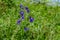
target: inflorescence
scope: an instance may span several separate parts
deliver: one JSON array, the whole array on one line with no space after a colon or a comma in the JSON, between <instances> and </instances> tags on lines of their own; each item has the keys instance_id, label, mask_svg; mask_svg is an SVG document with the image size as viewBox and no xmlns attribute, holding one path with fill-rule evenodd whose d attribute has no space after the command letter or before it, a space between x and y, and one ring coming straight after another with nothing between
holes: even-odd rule
<instances>
[{"instance_id":1,"label":"inflorescence","mask_svg":"<svg viewBox=\"0 0 60 40\"><path fill-rule=\"evenodd\" d=\"M21 10L19 13L21 17L17 22L17 24L21 24L20 23L24 18L24 12L25 11ZM21 4L20 3L20 8L23 9L25 9L28 14L30 11L28 7L27 6L25 7ZM29 21L32 22L34 21L34 18L30 16L29 17ZM26 31L29 29L26 27L23 29Z\"/></svg>"}]
</instances>

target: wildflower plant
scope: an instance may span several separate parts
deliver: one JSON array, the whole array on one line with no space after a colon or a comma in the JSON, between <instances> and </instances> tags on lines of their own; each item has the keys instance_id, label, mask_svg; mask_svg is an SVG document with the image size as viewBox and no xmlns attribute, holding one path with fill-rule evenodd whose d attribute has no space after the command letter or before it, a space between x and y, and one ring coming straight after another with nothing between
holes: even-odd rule
<instances>
[{"instance_id":1,"label":"wildflower plant","mask_svg":"<svg viewBox=\"0 0 60 40\"><path fill-rule=\"evenodd\" d=\"M27 2L24 2L24 0L0 0L0 40L60 40L60 6L56 6L52 5L54 6L48 5L47 6L46 2L44 2L45 0L43 1L41 0L42 1L38 0L40 1L36 0L37 1L33 0L32 1L34 3L30 3L31 1L31 0L27 0Z\"/></svg>"},{"instance_id":2,"label":"wildflower plant","mask_svg":"<svg viewBox=\"0 0 60 40\"><path fill-rule=\"evenodd\" d=\"M24 17L25 15L23 14L25 14L24 10L22 10L20 12L21 20L19 20L17 21L18 25L22 20L23 22L23 18L25 21ZM21 3L20 6L21 9L24 8L26 10L27 14L30 12L29 8L28 7L24 7ZM33 22L34 20L35 19L30 16L28 16L29 18L28 22L29 20L29 22ZM26 31L30 28L25 27L24 30L25 31Z\"/></svg>"}]
</instances>

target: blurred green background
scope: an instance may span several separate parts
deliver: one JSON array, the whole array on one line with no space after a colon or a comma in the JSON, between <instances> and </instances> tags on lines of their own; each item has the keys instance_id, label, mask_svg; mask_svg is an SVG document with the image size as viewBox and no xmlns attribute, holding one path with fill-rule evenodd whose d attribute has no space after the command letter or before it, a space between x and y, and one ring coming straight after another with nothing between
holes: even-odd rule
<instances>
[{"instance_id":1,"label":"blurred green background","mask_svg":"<svg viewBox=\"0 0 60 40\"><path fill-rule=\"evenodd\" d=\"M34 0L0 0L0 40L60 40L60 6L59 6L57 1L56 4L57 5L50 5L46 4L48 3L48 0L41 0L43 1L36 0L38 1ZM20 4L23 4L24 6L28 6L28 7L30 11L29 15L24 9L24 15L25 19L18 25L16 24L18 19L20 18L19 12L21 11L20 6ZM34 22L30 23L28 17L31 16L34 18ZM24 27L28 27L30 29L28 31L24 31Z\"/></svg>"}]
</instances>

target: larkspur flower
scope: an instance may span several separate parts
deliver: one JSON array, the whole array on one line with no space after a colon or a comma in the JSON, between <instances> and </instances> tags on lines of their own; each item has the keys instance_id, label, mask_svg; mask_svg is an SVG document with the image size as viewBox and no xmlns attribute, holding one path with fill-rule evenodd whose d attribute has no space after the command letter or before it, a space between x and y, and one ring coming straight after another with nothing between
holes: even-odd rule
<instances>
[{"instance_id":1,"label":"larkspur flower","mask_svg":"<svg viewBox=\"0 0 60 40\"><path fill-rule=\"evenodd\" d=\"M21 17L23 21L24 17L24 16Z\"/></svg>"},{"instance_id":2,"label":"larkspur flower","mask_svg":"<svg viewBox=\"0 0 60 40\"><path fill-rule=\"evenodd\" d=\"M23 8L23 6L24 5L20 4L20 8Z\"/></svg>"},{"instance_id":3,"label":"larkspur flower","mask_svg":"<svg viewBox=\"0 0 60 40\"><path fill-rule=\"evenodd\" d=\"M28 10L27 10L26 9L27 13L31 12Z\"/></svg>"},{"instance_id":4,"label":"larkspur flower","mask_svg":"<svg viewBox=\"0 0 60 40\"><path fill-rule=\"evenodd\" d=\"M30 19L30 22L32 22L34 21L34 18L30 17L29 21Z\"/></svg>"},{"instance_id":5,"label":"larkspur flower","mask_svg":"<svg viewBox=\"0 0 60 40\"><path fill-rule=\"evenodd\" d=\"M19 19L17 22L17 24L20 24L21 20Z\"/></svg>"},{"instance_id":6,"label":"larkspur flower","mask_svg":"<svg viewBox=\"0 0 60 40\"><path fill-rule=\"evenodd\" d=\"M25 9L29 14L29 10L28 7L25 7Z\"/></svg>"},{"instance_id":7,"label":"larkspur flower","mask_svg":"<svg viewBox=\"0 0 60 40\"><path fill-rule=\"evenodd\" d=\"M26 27L25 26L24 30L27 31L30 29Z\"/></svg>"},{"instance_id":8,"label":"larkspur flower","mask_svg":"<svg viewBox=\"0 0 60 40\"><path fill-rule=\"evenodd\" d=\"M20 11L20 15L23 16L24 14L24 12L22 11Z\"/></svg>"},{"instance_id":9,"label":"larkspur flower","mask_svg":"<svg viewBox=\"0 0 60 40\"><path fill-rule=\"evenodd\" d=\"M28 10L28 7L25 7L26 10Z\"/></svg>"}]
</instances>

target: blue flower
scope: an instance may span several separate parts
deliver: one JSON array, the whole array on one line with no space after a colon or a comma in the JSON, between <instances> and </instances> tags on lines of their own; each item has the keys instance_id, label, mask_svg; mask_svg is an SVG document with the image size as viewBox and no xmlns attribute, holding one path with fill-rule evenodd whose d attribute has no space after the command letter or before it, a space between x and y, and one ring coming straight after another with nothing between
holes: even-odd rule
<instances>
[{"instance_id":1,"label":"blue flower","mask_svg":"<svg viewBox=\"0 0 60 40\"><path fill-rule=\"evenodd\" d=\"M30 22L33 22L34 20L34 18L30 17Z\"/></svg>"},{"instance_id":2,"label":"blue flower","mask_svg":"<svg viewBox=\"0 0 60 40\"><path fill-rule=\"evenodd\" d=\"M28 7L25 7L26 10L29 14L29 11Z\"/></svg>"},{"instance_id":3,"label":"blue flower","mask_svg":"<svg viewBox=\"0 0 60 40\"><path fill-rule=\"evenodd\" d=\"M19 20L18 19L17 24L20 24L21 20Z\"/></svg>"},{"instance_id":4,"label":"blue flower","mask_svg":"<svg viewBox=\"0 0 60 40\"><path fill-rule=\"evenodd\" d=\"M24 16L20 17L23 19L24 19Z\"/></svg>"},{"instance_id":5,"label":"blue flower","mask_svg":"<svg viewBox=\"0 0 60 40\"><path fill-rule=\"evenodd\" d=\"M22 11L20 11L20 15L23 16L24 14L24 12Z\"/></svg>"},{"instance_id":6,"label":"blue flower","mask_svg":"<svg viewBox=\"0 0 60 40\"><path fill-rule=\"evenodd\" d=\"M30 29L26 27L25 26L24 30L27 31Z\"/></svg>"},{"instance_id":7,"label":"blue flower","mask_svg":"<svg viewBox=\"0 0 60 40\"><path fill-rule=\"evenodd\" d=\"M26 9L27 13L31 12L28 10L27 10Z\"/></svg>"},{"instance_id":8,"label":"blue flower","mask_svg":"<svg viewBox=\"0 0 60 40\"><path fill-rule=\"evenodd\" d=\"M23 8L23 6L24 5L20 4L20 8Z\"/></svg>"},{"instance_id":9,"label":"blue flower","mask_svg":"<svg viewBox=\"0 0 60 40\"><path fill-rule=\"evenodd\" d=\"M28 10L28 7L25 7L26 10Z\"/></svg>"}]
</instances>

